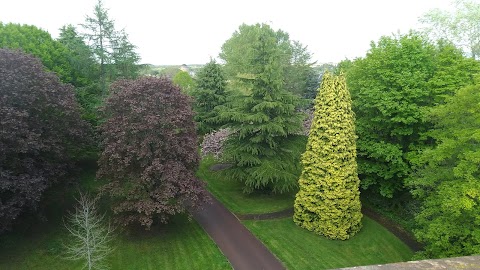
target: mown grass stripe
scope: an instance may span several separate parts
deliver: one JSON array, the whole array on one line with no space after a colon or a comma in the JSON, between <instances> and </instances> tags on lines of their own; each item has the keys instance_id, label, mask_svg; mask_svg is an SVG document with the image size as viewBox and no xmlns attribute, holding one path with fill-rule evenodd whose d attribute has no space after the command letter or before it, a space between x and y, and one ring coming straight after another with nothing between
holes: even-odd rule
<instances>
[{"instance_id":1,"label":"mown grass stripe","mask_svg":"<svg viewBox=\"0 0 480 270\"><path fill-rule=\"evenodd\" d=\"M279 258L284 262L288 269L327 269L362 265L381 264L393 262L405 261L410 259L413 253L403 242L377 223L368 218L363 218L364 227L361 232L348 241L331 240L314 234L295 225L290 217L285 219L257 221L243 221L244 224Z\"/></svg>"}]
</instances>

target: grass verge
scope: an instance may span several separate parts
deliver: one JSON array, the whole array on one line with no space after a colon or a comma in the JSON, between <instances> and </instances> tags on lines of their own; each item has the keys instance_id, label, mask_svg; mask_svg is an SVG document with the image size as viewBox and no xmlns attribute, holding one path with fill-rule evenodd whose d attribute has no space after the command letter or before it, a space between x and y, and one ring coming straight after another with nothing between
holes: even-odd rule
<instances>
[{"instance_id":1,"label":"grass verge","mask_svg":"<svg viewBox=\"0 0 480 270\"><path fill-rule=\"evenodd\" d=\"M359 233L347 241L331 240L308 231L294 224L291 218L286 218L282 219L257 221L243 221L244 225L255 235L285 264L288 269L328 269L363 265L382 264L410 260L413 253L404 243L379 224L368 218L363 218L363 228Z\"/></svg>"},{"instance_id":2,"label":"grass verge","mask_svg":"<svg viewBox=\"0 0 480 270\"><path fill-rule=\"evenodd\" d=\"M283 194L268 194L256 192L249 194L242 193L243 185L241 182L225 179L221 172L217 171L211 171L209 168L218 162L213 157L208 156L202 159L199 169L197 172L197 177L203 180L207 183L207 189L233 213L242 214L253 214L274 212L293 207L296 191Z\"/></svg>"},{"instance_id":3,"label":"grass verge","mask_svg":"<svg viewBox=\"0 0 480 270\"><path fill-rule=\"evenodd\" d=\"M142 230L125 235L119 232L113 244L114 250L107 260L111 270L151 269L231 269L231 266L215 244L196 222L182 215L174 217L169 224L156 226L149 231ZM46 210L48 221L42 222L33 219L24 226L11 233L0 236L0 270L28 270L32 269L39 270L47 269L66 270L82 269L81 263L69 261L62 259L63 249L63 243L67 242L69 237L62 225L62 217L69 205L73 200L69 198L54 202L55 198L61 192L55 192L54 197L49 196L52 201ZM87 171L81 178L82 182L81 186L83 190L91 190L99 184L93 181L95 170ZM73 192L68 192L66 196L72 196Z\"/></svg>"}]
</instances>

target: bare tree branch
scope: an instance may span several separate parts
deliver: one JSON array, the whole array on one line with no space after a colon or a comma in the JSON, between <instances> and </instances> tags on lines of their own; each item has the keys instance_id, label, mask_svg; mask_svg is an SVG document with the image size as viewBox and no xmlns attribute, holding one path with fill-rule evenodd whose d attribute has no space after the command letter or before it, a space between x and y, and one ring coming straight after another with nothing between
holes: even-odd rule
<instances>
[{"instance_id":1,"label":"bare tree branch","mask_svg":"<svg viewBox=\"0 0 480 270\"><path fill-rule=\"evenodd\" d=\"M87 194L80 193L79 198L75 200L78 203L73 212L69 214L64 224L71 237L70 241L64 245L66 251L64 258L68 260L79 260L84 261L83 269L87 269L91 270L96 269L100 270L109 269L104 260L113 250L110 243L113 239L114 228L109 223L105 225L105 215L98 213L95 199L91 199Z\"/></svg>"}]
</instances>

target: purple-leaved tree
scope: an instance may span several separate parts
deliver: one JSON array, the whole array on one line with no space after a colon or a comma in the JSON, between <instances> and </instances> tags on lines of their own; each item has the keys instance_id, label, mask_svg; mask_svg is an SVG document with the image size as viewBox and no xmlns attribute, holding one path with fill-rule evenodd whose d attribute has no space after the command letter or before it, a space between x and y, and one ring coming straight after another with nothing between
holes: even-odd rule
<instances>
[{"instance_id":1,"label":"purple-leaved tree","mask_svg":"<svg viewBox=\"0 0 480 270\"><path fill-rule=\"evenodd\" d=\"M72 155L79 154L86 141L88 126L80 117L79 108L75 100L73 86L61 83L56 74L47 71L38 59L22 52L5 49L0 49L0 232L9 229L14 221L22 211L36 208L45 190L54 182L64 178L70 168Z\"/></svg>"},{"instance_id":2,"label":"purple-leaved tree","mask_svg":"<svg viewBox=\"0 0 480 270\"><path fill-rule=\"evenodd\" d=\"M100 127L103 150L100 157L98 176L109 180L102 190L112 198L112 207L120 225L139 224L149 229L155 219L165 224L171 215L184 212L186 208L199 206L207 200L205 194L203 183L195 178L195 172L199 163L196 132L190 98L185 95L167 78L146 78L135 80L121 80L111 85L111 96L107 99L102 112L106 120Z\"/></svg>"}]
</instances>

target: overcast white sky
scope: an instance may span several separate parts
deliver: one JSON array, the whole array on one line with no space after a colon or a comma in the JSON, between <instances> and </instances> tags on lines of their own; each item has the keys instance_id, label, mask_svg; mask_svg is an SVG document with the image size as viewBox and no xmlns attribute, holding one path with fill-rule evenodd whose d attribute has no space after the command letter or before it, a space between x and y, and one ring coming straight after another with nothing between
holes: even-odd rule
<instances>
[{"instance_id":1,"label":"overcast white sky","mask_svg":"<svg viewBox=\"0 0 480 270\"><path fill-rule=\"evenodd\" d=\"M137 47L142 59L141 63L160 64L202 64L208 62L211 57L217 57L222 45L241 24L268 23L276 29L281 29L289 33L291 39L298 40L307 46L318 63L337 62L344 59L364 56L372 40L376 41L383 35L390 35L397 32L406 33L409 29L418 28L418 17L433 8L449 9L451 0L331 0L327 1L301 0L288 1L278 0L243 0L239 1L221 0L104 0L104 6L108 8L110 18L115 20L116 29L125 28L131 40ZM85 15L91 14L97 0L0 0L0 21L34 25L50 32L55 39L58 35L58 30L61 26L69 23L75 25L84 22Z\"/></svg>"}]
</instances>

